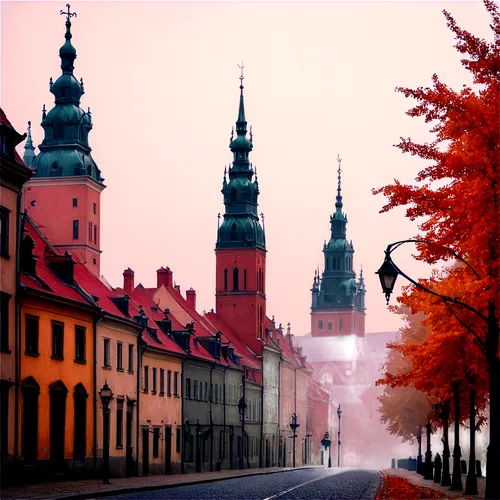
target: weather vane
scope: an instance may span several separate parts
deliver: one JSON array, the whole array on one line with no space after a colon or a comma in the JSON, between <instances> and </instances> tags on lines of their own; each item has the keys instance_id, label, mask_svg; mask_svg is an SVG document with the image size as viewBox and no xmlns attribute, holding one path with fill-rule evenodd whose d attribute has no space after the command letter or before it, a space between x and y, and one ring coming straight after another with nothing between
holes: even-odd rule
<instances>
[{"instance_id":1,"label":"weather vane","mask_svg":"<svg viewBox=\"0 0 500 500\"><path fill-rule=\"evenodd\" d=\"M69 22L71 17L77 17L77 14L75 13L71 13L70 10L70 4L66 4L67 10L68 8L67 12L66 12L62 10L60 11L60 15L66 15L67 17L67 22Z\"/></svg>"},{"instance_id":2,"label":"weather vane","mask_svg":"<svg viewBox=\"0 0 500 500\"><path fill-rule=\"evenodd\" d=\"M243 84L243 78L244 80L243 71L244 67L243 62L242 60L242 64L241 67L238 63L238 67L240 68L241 72L241 74L239 78L241 83L241 87Z\"/></svg>"}]
</instances>

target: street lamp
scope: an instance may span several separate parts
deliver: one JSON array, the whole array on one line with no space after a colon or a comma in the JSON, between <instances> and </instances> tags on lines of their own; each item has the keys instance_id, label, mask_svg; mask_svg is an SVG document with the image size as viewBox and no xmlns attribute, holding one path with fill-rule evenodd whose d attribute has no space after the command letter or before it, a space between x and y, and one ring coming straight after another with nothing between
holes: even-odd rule
<instances>
[{"instance_id":1,"label":"street lamp","mask_svg":"<svg viewBox=\"0 0 500 500\"><path fill-rule=\"evenodd\" d=\"M113 392L107 384L107 380L99 392L99 394L101 400L103 415L103 484L109 484L109 432L110 418L109 420L110 411L109 407L110 403L113 398Z\"/></svg>"},{"instance_id":2,"label":"street lamp","mask_svg":"<svg viewBox=\"0 0 500 500\"><path fill-rule=\"evenodd\" d=\"M341 442L340 438L341 434L341 415L342 413L341 406L339 403L339 406L337 410L338 420L339 420L338 433L338 467L340 467L340 456Z\"/></svg>"},{"instance_id":3,"label":"street lamp","mask_svg":"<svg viewBox=\"0 0 500 500\"><path fill-rule=\"evenodd\" d=\"M322 439L321 443L323 447L328 448L329 453L328 460L328 467L331 468L331 441L329 437L329 433L327 432L326 431L323 440Z\"/></svg>"},{"instance_id":4,"label":"street lamp","mask_svg":"<svg viewBox=\"0 0 500 500\"><path fill-rule=\"evenodd\" d=\"M424 479L428 479L433 480L432 452L431 454L431 436L432 430L431 423L429 420L426 424L426 429L427 447L425 455L424 475Z\"/></svg>"},{"instance_id":5,"label":"street lamp","mask_svg":"<svg viewBox=\"0 0 500 500\"><path fill-rule=\"evenodd\" d=\"M500 335L498 321L495 315L495 305L493 300L488 301L488 312L486 316L468 304L463 302L458 299L443 295L429 289L402 272L393 262L390 255L393 250L406 243L414 243L430 245L435 243L424 240L408 239L389 244L386 249L384 262L377 272L388 304L398 275L402 276L420 290L442 299L444 303L458 305L478 316L487 325L487 339L482 344L481 350L485 356L488 368L490 403L490 442L487 450L486 479L485 498L500 498L500 461L500 431L496 422L500 422L500 386L497 382L500 378L500 361L498 357L499 339ZM452 250L442 245L438 245L450 253L465 265L481 280L481 277L468 262ZM470 331L469 327L450 309L451 313L456 317L458 321Z\"/></svg>"},{"instance_id":6,"label":"street lamp","mask_svg":"<svg viewBox=\"0 0 500 500\"><path fill-rule=\"evenodd\" d=\"M297 422L297 416L295 411L291 417L291 423L289 424L293 432L293 437L292 435L293 441L293 468L295 468L295 456L296 449L295 451L296 437L297 437L296 433L296 429L301 426Z\"/></svg>"},{"instance_id":7,"label":"street lamp","mask_svg":"<svg viewBox=\"0 0 500 500\"><path fill-rule=\"evenodd\" d=\"M243 469L244 465L244 461L243 459L244 455L245 443L244 444L245 438L245 411L247 407L244 396L239 399L238 406L242 431L241 443L240 462L240 469Z\"/></svg>"},{"instance_id":8,"label":"street lamp","mask_svg":"<svg viewBox=\"0 0 500 500\"><path fill-rule=\"evenodd\" d=\"M441 481L442 486L451 486L451 479L449 465L449 461L450 455L448 431L449 424L449 420L450 400L446 399L445 401L441 402L435 404L431 403L432 405L433 411L440 411L439 417L443 422L443 461Z\"/></svg>"}]
</instances>

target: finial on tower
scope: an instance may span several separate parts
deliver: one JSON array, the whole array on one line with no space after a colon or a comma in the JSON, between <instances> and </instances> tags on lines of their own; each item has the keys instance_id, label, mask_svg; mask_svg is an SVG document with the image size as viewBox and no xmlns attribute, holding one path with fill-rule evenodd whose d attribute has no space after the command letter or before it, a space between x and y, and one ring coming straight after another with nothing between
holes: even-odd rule
<instances>
[{"instance_id":1,"label":"finial on tower","mask_svg":"<svg viewBox=\"0 0 500 500\"><path fill-rule=\"evenodd\" d=\"M66 4L67 10L68 8L67 12L62 10L60 11L60 15L66 15L67 17L67 22L70 22L70 18L74 16L74 17L78 17L76 13L71 13L70 10L70 4Z\"/></svg>"},{"instance_id":2,"label":"finial on tower","mask_svg":"<svg viewBox=\"0 0 500 500\"><path fill-rule=\"evenodd\" d=\"M42 115L42 119L43 121L46 117L46 109L45 104L43 104Z\"/></svg>"},{"instance_id":3,"label":"finial on tower","mask_svg":"<svg viewBox=\"0 0 500 500\"><path fill-rule=\"evenodd\" d=\"M337 169L338 175L338 196L340 196L341 188L341 166L342 158L341 160L339 153L337 157L338 167L338 171Z\"/></svg>"},{"instance_id":4,"label":"finial on tower","mask_svg":"<svg viewBox=\"0 0 500 500\"><path fill-rule=\"evenodd\" d=\"M242 92L243 88L243 79L244 81L243 71L244 67L243 62L242 60L242 64L241 67L238 63L238 67L240 68L241 72L239 79L240 79L240 88Z\"/></svg>"}]
</instances>

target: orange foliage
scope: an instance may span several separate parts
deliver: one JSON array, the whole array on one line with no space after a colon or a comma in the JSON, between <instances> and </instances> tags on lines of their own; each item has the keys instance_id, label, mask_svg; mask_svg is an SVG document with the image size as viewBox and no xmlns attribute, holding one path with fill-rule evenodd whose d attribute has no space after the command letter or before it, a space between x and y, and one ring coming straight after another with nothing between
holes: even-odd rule
<instances>
[{"instance_id":1,"label":"orange foliage","mask_svg":"<svg viewBox=\"0 0 500 500\"><path fill-rule=\"evenodd\" d=\"M433 489L414 485L402 477L384 474L383 473L382 484L376 496L376 500L399 500L403 499L408 500L416 500L430 498L448 498L441 492Z\"/></svg>"}]
</instances>

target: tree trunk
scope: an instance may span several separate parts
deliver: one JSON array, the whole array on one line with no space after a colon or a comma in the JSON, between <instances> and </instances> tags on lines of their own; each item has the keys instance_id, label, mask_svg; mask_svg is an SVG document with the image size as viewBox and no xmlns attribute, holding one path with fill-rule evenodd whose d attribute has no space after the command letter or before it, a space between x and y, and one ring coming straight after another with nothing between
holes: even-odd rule
<instances>
[{"instance_id":1,"label":"tree trunk","mask_svg":"<svg viewBox=\"0 0 500 500\"><path fill-rule=\"evenodd\" d=\"M486 462L486 478L485 499L500 499L500 390L500 361L498 357L499 337L499 327L495 314L495 307L493 301L490 301L488 308L488 332L486 344L489 378L490 400L490 417L489 421L490 441L487 449Z\"/></svg>"},{"instance_id":2,"label":"tree trunk","mask_svg":"<svg viewBox=\"0 0 500 500\"><path fill-rule=\"evenodd\" d=\"M461 452L459 438L460 405L459 384L453 384L455 414L454 419L455 420L454 425L455 432L454 439L453 462L452 484L451 485L450 490L463 490L461 475L461 466L460 462Z\"/></svg>"},{"instance_id":3,"label":"tree trunk","mask_svg":"<svg viewBox=\"0 0 500 500\"><path fill-rule=\"evenodd\" d=\"M475 390L472 386L470 389L470 406L469 410L470 414L469 421L470 419L470 443L469 466L468 474L467 476L465 494L468 495L477 495L477 483L475 467Z\"/></svg>"}]
</instances>

